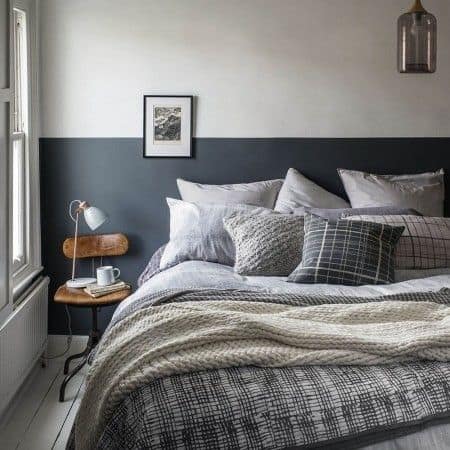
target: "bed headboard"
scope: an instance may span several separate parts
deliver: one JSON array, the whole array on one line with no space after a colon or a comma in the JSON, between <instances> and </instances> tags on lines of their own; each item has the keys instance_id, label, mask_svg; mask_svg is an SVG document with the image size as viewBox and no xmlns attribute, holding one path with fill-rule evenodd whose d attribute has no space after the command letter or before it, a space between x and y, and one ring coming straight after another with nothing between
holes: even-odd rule
<instances>
[{"instance_id":1,"label":"bed headboard","mask_svg":"<svg viewBox=\"0 0 450 450\"><path fill-rule=\"evenodd\" d=\"M245 182L284 177L288 167L293 167L335 194L345 195L337 174L336 167L370 171L377 173L414 173L444 168L450 174L450 138L340 139L305 138L255 139L215 139L203 138L194 140L194 157L190 159L156 158L142 159L142 139L58 139L41 139L42 240L43 264L51 279L50 293L67 278L70 272L70 262L64 259L61 250L62 241L73 233L72 223L67 216L67 203L74 198L86 199L108 212L110 220L99 232L124 232L130 239L130 252L119 261L123 279L134 282L145 266L152 252L168 239L168 212L165 200L167 196L178 198L175 179L181 177L195 181L215 184ZM50 311L50 332L57 333L65 332L65 322L61 312L52 305ZM446 175L446 215L450 213L450 181ZM83 332L75 316L75 332ZM81 233L89 231L82 228Z\"/></svg>"}]
</instances>

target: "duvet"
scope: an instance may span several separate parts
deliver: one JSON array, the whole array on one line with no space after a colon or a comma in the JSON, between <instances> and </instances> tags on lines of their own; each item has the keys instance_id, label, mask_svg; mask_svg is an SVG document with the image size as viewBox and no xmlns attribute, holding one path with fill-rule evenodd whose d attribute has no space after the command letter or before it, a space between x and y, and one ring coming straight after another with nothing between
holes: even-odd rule
<instances>
[{"instance_id":1,"label":"duvet","mask_svg":"<svg viewBox=\"0 0 450 450\"><path fill-rule=\"evenodd\" d=\"M106 448L306 448L323 445L359 445L365 438L383 433L402 432L432 420L444 421L429 428L443 427L450 411L450 296L446 288L449 277L442 276L379 287L304 286L287 283L282 279L246 278L235 275L230 268L209 263L187 262L156 275L142 285L137 292L119 307L99 346L88 376L86 389L68 447L77 449Z\"/></svg>"}]
</instances>

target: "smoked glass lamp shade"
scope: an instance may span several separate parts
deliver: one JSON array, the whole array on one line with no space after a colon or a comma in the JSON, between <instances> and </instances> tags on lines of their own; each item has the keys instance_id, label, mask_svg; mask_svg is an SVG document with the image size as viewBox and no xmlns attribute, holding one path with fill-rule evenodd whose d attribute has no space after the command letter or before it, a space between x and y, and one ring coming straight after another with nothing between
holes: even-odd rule
<instances>
[{"instance_id":1,"label":"smoked glass lamp shade","mask_svg":"<svg viewBox=\"0 0 450 450\"><path fill-rule=\"evenodd\" d=\"M400 16L398 20L398 71L401 73L433 73L436 69L436 55L437 25L436 18L425 10L421 4L420 0L416 0L412 9L408 12Z\"/></svg>"}]
</instances>

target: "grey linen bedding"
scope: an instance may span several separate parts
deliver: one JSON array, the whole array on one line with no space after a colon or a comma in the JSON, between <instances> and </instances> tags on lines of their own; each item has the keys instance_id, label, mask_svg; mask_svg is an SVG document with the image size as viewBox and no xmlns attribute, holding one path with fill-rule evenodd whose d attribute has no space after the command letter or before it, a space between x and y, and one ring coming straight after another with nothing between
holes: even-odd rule
<instances>
[{"instance_id":1,"label":"grey linen bedding","mask_svg":"<svg viewBox=\"0 0 450 450\"><path fill-rule=\"evenodd\" d=\"M87 380L86 392L81 404L69 448L282 448L293 446L304 448L450 415L450 349L450 299L448 292L395 294L381 298L368 298L212 290L169 290L151 294L129 303L116 315L100 344Z\"/></svg>"}]
</instances>

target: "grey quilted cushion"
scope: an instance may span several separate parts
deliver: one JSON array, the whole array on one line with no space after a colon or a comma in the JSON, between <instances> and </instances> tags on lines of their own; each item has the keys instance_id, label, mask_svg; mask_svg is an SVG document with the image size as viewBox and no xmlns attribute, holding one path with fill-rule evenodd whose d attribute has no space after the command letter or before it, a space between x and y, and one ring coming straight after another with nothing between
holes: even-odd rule
<instances>
[{"instance_id":1,"label":"grey quilted cushion","mask_svg":"<svg viewBox=\"0 0 450 450\"><path fill-rule=\"evenodd\" d=\"M224 219L224 224L234 243L236 251L234 271L242 275L281 276L288 276L300 262L303 247L304 223L303 217L298 216L275 214L259 216L244 214L238 215L234 214Z\"/></svg>"}]
</instances>

